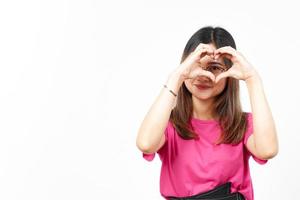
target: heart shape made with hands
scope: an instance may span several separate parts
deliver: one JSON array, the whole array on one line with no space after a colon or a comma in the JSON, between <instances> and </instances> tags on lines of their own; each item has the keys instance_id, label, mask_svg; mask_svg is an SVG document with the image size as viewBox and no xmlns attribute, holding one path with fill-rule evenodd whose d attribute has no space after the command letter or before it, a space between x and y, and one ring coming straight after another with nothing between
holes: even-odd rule
<instances>
[{"instance_id":1,"label":"heart shape made with hands","mask_svg":"<svg viewBox=\"0 0 300 200\"><path fill-rule=\"evenodd\" d=\"M243 55L234 48L230 46L224 46L217 49L206 48L204 45L198 47L202 49L203 57L200 58L199 63L203 63L201 61L204 57L209 56L214 60L217 60L221 58L224 59L225 65L228 65L225 61L229 61L230 63L230 67L225 67L226 69L225 70L221 70L222 72L215 76L214 75L215 79L214 81L216 84L220 80L227 77L231 77L240 80L248 80L252 77L257 76L257 73L251 63L248 62Z\"/></svg>"},{"instance_id":2,"label":"heart shape made with hands","mask_svg":"<svg viewBox=\"0 0 300 200\"><path fill-rule=\"evenodd\" d=\"M217 51L218 49L214 50L211 51L213 52L206 52L206 55L201 58L200 60L202 60L205 56L209 56L212 60L216 62L221 63L221 65L223 65L221 61L219 60L222 59L230 60L231 55L230 55L227 53L222 53ZM223 72L222 72L216 76L215 74L212 74L213 78L214 76L214 81L212 82L216 83L221 79L218 79L223 76L219 76L222 74L226 72L227 71ZM225 68L227 68L226 65ZM219 78L217 78L218 76ZM201 64L201 61L200 62Z\"/></svg>"}]
</instances>

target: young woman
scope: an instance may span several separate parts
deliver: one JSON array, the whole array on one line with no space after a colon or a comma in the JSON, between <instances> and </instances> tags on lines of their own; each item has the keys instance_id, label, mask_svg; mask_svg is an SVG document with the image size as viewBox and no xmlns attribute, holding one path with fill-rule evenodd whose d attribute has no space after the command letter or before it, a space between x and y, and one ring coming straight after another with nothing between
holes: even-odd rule
<instances>
[{"instance_id":1,"label":"young woman","mask_svg":"<svg viewBox=\"0 0 300 200\"><path fill-rule=\"evenodd\" d=\"M152 161L157 152L162 162L160 180L160 193L166 199L240 199L253 200L254 196L248 160L251 155L258 164L264 164L278 153L278 143L275 125L263 89L262 81L258 73L255 69L236 48L234 40L230 33L223 28L207 26L202 28L192 35L185 47L180 64L169 76L159 95L146 115L139 129L135 145L142 151L144 159ZM243 112L241 106L239 95L239 80L245 81L249 94L252 112Z\"/></svg>"}]
</instances>

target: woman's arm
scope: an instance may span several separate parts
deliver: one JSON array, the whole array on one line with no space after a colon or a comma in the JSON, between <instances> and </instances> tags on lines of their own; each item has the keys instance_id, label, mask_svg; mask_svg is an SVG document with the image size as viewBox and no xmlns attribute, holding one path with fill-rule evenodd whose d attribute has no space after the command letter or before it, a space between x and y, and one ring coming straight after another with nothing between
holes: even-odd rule
<instances>
[{"instance_id":1,"label":"woman's arm","mask_svg":"<svg viewBox=\"0 0 300 200\"><path fill-rule=\"evenodd\" d=\"M200 60L207 55L213 55L213 50L210 46L206 44L200 43L194 51L188 55L186 59L182 62L180 64L169 76L166 84L168 89L163 87L162 88L160 93L151 107L147 113L139 129L138 134L136 141L136 145L139 149L145 153L154 153L163 145L165 141L165 137L164 132L167 127L170 116L172 110L176 105L176 99L170 91L167 90L170 89L177 94L178 94L179 89L186 79L193 79L199 76L206 76L210 78L214 81L214 75L210 72L202 69L199 65Z\"/></svg>"},{"instance_id":2,"label":"woman's arm","mask_svg":"<svg viewBox=\"0 0 300 200\"><path fill-rule=\"evenodd\" d=\"M277 155L278 151L278 143L276 130L274 121L263 89L263 85L262 80L256 71L253 76L245 80L247 86L251 104L251 108L253 117L253 137L254 145L249 145L248 147L251 152L256 152L257 156L264 159L268 159L272 158ZM256 149L250 149L254 147Z\"/></svg>"},{"instance_id":3,"label":"woman's arm","mask_svg":"<svg viewBox=\"0 0 300 200\"><path fill-rule=\"evenodd\" d=\"M274 157L278 152L278 143L275 125L272 116L271 112L264 93L262 81L259 75L251 63L248 62L242 54L235 49L230 46L225 46L217 49L214 53L216 59L221 56L231 60L233 64L227 71L222 73L216 77L216 83L221 79L227 77L232 77L240 80L244 80L247 86L250 98L252 111L253 121L253 134L248 138L247 145L248 150L255 155L260 158L267 159Z\"/></svg>"},{"instance_id":4,"label":"woman's arm","mask_svg":"<svg viewBox=\"0 0 300 200\"><path fill-rule=\"evenodd\" d=\"M136 145L142 152L147 153L154 153L163 145L165 141L164 130L166 129L170 115L176 101L176 99L173 94L168 91L167 88L162 87L160 93L150 108L140 126L136 140ZM176 70L170 74L168 79L166 83L167 87L176 93L177 93L183 81L181 76L181 72L178 70Z\"/></svg>"}]
</instances>

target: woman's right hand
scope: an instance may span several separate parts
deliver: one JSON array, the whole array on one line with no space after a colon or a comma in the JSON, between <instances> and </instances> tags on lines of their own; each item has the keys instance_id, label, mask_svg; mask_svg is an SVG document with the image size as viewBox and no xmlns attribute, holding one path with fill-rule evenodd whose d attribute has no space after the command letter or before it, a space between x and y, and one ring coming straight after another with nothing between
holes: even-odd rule
<instances>
[{"instance_id":1,"label":"woman's right hand","mask_svg":"<svg viewBox=\"0 0 300 200\"><path fill-rule=\"evenodd\" d=\"M190 79L194 79L200 76L206 76L210 78L214 83L215 79L215 78L214 74L209 71L202 69L201 64L201 59L207 55L210 56L214 56L214 51L210 46L206 44L200 43L194 51L190 53L187 57L180 65L177 70L179 70L180 73L183 80Z\"/></svg>"}]
</instances>

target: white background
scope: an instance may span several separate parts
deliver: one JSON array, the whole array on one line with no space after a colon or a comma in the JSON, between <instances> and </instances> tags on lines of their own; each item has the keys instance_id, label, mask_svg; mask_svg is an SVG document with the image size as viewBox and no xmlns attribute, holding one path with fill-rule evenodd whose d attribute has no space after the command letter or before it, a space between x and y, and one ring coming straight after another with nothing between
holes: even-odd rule
<instances>
[{"instance_id":1,"label":"white background","mask_svg":"<svg viewBox=\"0 0 300 200\"><path fill-rule=\"evenodd\" d=\"M251 172L256 200L277 199L300 199L299 188L299 172L300 158L298 154L300 141L299 116L299 58L300 30L298 20L300 16L297 1L284 1L280 3L272 1L181 1L175 0L157 1L105 1L77 0L27 1L5 0L0 2L0 178L0 199L24 199L28 200L53 199L162 199L159 190L160 161L158 156L151 162L145 161L135 143L138 129L143 118L163 86L169 73L178 66L184 46L194 32L206 25L221 26L228 30L234 37L239 51L253 64L262 78L266 96L276 122L280 148L279 154L265 165L259 165L250 157ZM247 88L241 81L241 97L244 110L251 111Z\"/></svg>"}]
</instances>

